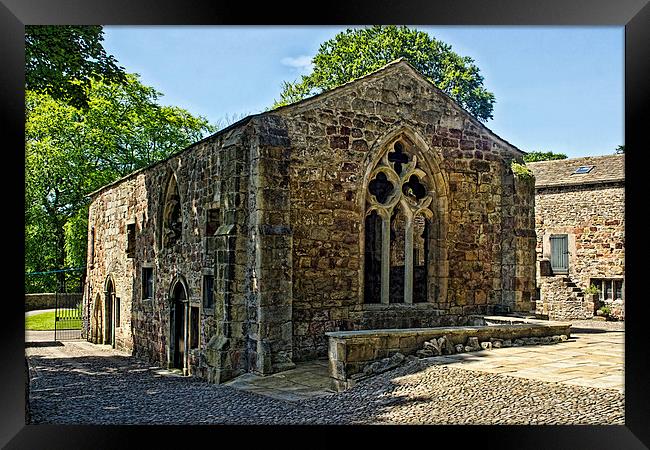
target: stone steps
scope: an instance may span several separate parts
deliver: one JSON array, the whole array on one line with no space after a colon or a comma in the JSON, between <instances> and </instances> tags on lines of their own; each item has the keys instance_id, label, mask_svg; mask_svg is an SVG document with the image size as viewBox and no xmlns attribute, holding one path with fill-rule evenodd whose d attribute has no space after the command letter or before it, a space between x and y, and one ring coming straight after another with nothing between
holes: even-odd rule
<instances>
[{"instance_id":1,"label":"stone steps","mask_svg":"<svg viewBox=\"0 0 650 450\"><path fill-rule=\"evenodd\" d=\"M570 276L565 276L561 278L561 279L565 286L568 291L570 292L571 296L577 299L582 300L584 299L584 293L581 288L577 286L577 285Z\"/></svg>"}]
</instances>

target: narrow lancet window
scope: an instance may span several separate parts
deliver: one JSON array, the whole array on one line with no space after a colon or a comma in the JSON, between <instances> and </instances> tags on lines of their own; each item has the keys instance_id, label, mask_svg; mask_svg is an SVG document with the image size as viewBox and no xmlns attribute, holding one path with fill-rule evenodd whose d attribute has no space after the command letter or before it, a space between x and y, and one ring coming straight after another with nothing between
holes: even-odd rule
<instances>
[{"instance_id":1,"label":"narrow lancet window","mask_svg":"<svg viewBox=\"0 0 650 450\"><path fill-rule=\"evenodd\" d=\"M366 235L365 244L365 287L364 291L365 299L365 303L379 303L381 299L381 273L382 251L382 220L379 216L376 211L372 211L366 216L365 223L365 231Z\"/></svg>"},{"instance_id":2,"label":"narrow lancet window","mask_svg":"<svg viewBox=\"0 0 650 450\"><path fill-rule=\"evenodd\" d=\"M162 246L167 247L172 246L180 240L183 226L182 221L182 217L181 204L176 177L172 175L169 182L166 193L163 214L162 241Z\"/></svg>"}]
</instances>

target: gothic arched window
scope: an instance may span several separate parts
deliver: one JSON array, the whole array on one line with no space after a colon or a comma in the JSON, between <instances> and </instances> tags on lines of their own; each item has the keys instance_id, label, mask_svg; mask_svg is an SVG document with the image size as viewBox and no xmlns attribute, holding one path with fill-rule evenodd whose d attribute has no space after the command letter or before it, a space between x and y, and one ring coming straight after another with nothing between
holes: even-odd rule
<instances>
[{"instance_id":1,"label":"gothic arched window","mask_svg":"<svg viewBox=\"0 0 650 450\"><path fill-rule=\"evenodd\" d=\"M434 214L429 207L435 195L430 177L416 156L420 152L408 138L401 137L391 142L370 174L366 192L364 295L366 303L410 303L427 301L430 274L432 273L431 243L434 238Z\"/></svg>"},{"instance_id":2,"label":"gothic arched window","mask_svg":"<svg viewBox=\"0 0 650 450\"><path fill-rule=\"evenodd\" d=\"M182 231L182 217L181 204L177 181L175 175L172 175L167 186L163 209L162 232L162 247L168 247L173 245L180 240Z\"/></svg>"}]
</instances>

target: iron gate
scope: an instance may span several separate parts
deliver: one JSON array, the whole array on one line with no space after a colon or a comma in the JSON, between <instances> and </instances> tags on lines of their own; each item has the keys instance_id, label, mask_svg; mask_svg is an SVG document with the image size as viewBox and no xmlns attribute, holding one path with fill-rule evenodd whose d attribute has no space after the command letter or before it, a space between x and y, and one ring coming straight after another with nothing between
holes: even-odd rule
<instances>
[{"instance_id":1,"label":"iron gate","mask_svg":"<svg viewBox=\"0 0 650 450\"><path fill-rule=\"evenodd\" d=\"M85 267L80 268L62 269L40 272L26 273L26 293L43 293L43 297L53 298L53 305L51 300L38 309L43 309L45 313L49 310L51 315L53 307L53 321L52 328L54 341L80 339L82 335L83 313L83 302L82 297L85 275Z\"/></svg>"},{"instance_id":2,"label":"iron gate","mask_svg":"<svg viewBox=\"0 0 650 450\"><path fill-rule=\"evenodd\" d=\"M73 293L56 292L56 300L54 324L54 340L68 340L81 338L82 324L82 301L80 296Z\"/></svg>"}]
</instances>

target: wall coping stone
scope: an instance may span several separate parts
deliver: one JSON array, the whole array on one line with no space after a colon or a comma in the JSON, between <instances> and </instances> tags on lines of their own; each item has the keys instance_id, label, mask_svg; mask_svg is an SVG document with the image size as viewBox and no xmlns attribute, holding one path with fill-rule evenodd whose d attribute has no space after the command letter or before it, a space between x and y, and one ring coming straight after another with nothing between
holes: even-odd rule
<instances>
[{"instance_id":1,"label":"wall coping stone","mask_svg":"<svg viewBox=\"0 0 650 450\"><path fill-rule=\"evenodd\" d=\"M366 336L399 335L427 334L436 333L440 334L465 331L480 330L494 327L491 325L482 325L478 326L460 326L438 327L398 329L380 329L362 330L344 331L326 332L325 335L329 337L342 339ZM504 316L483 316L487 322L494 322L501 326L505 326L508 328L523 328L532 325L536 325L546 327L570 327L572 323L564 321L554 321L526 318L516 318Z\"/></svg>"},{"instance_id":2,"label":"wall coping stone","mask_svg":"<svg viewBox=\"0 0 650 450\"><path fill-rule=\"evenodd\" d=\"M395 329L379 329L348 331L334 331L325 333L329 340L329 348L328 352L330 377L335 388L340 391L352 386L355 382L352 376L358 377L368 365L398 353L409 356L416 353L427 340L444 336L454 345L462 344L477 339L484 341L518 339L533 337L542 337L563 336L570 337L571 322L553 321L522 317L500 316L484 316L485 325Z\"/></svg>"}]
</instances>

